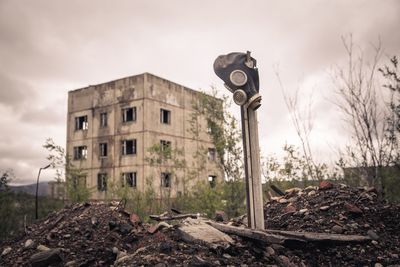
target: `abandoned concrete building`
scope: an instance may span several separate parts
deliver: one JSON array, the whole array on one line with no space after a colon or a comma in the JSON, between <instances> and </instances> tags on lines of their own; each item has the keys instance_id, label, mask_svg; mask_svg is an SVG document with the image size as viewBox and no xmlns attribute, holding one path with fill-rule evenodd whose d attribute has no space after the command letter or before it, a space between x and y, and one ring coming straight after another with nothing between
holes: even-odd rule
<instances>
[{"instance_id":1,"label":"abandoned concrete building","mask_svg":"<svg viewBox=\"0 0 400 267\"><path fill-rule=\"evenodd\" d=\"M188 190L199 181L209 182L211 187L217 182L223 180L223 173L218 161L218 157L208 130L206 119L202 116L193 116L194 112L193 105L200 97L201 93L148 73L141 74L71 91L68 94L67 134L67 153L71 159L74 166L82 170L81 183L94 191L90 197L94 199L104 199L111 191L111 187L120 186L128 190L137 190L143 192L151 186L158 198L164 195L175 197ZM163 151L169 151L170 155L162 160L153 160L162 156ZM205 156L199 159L198 154ZM193 126L198 130L193 132Z\"/></svg>"}]
</instances>

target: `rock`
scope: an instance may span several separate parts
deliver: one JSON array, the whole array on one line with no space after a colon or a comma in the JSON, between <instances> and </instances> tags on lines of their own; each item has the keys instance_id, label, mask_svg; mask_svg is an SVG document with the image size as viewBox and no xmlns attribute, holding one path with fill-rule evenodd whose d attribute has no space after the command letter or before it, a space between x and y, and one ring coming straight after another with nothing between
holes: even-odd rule
<instances>
[{"instance_id":1,"label":"rock","mask_svg":"<svg viewBox=\"0 0 400 267\"><path fill-rule=\"evenodd\" d=\"M68 262L64 265L67 267L74 267L78 266L77 262L73 260Z\"/></svg>"},{"instance_id":2,"label":"rock","mask_svg":"<svg viewBox=\"0 0 400 267\"><path fill-rule=\"evenodd\" d=\"M113 247L112 250L112 251L114 254L118 254L119 253L119 249L117 247Z\"/></svg>"},{"instance_id":3,"label":"rock","mask_svg":"<svg viewBox=\"0 0 400 267\"><path fill-rule=\"evenodd\" d=\"M36 249L43 252L43 251L47 251L51 249L43 245L38 245Z\"/></svg>"},{"instance_id":4,"label":"rock","mask_svg":"<svg viewBox=\"0 0 400 267\"><path fill-rule=\"evenodd\" d=\"M270 246L276 251L281 252L279 251L284 251L286 248L284 246L277 244L271 244Z\"/></svg>"},{"instance_id":5,"label":"rock","mask_svg":"<svg viewBox=\"0 0 400 267\"><path fill-rule=\"evenodd\" d=\"M378 240L379 238L379 237L376 233L376 232L372 230L368 230L367 233L370 238L374 240Z\"/></svg>"},{"instance_id":6,"label":"rock","mask_svg":"<svg viewBox=\"0 0 400 267\"><path fill-rule=\"evenodd\" d=\"M374 266L375 267L383 267L383 265L379 263L375 263Z\"/></svg>"},{"instance_id":7,"label":"rock","mask_svg":"<svg viewBox=\"0 0 400 267\"><path fill-rule=\"evenodd\" d=\"M12 248L8 246L8 247L5 248L1 254L1 256L5 256L6 255L12 251Z\"/></svg>"},{"instance_id":8,"label":"rock","mask_svg":"<svg viewBox=\"0 0 400 267\"><path fill-rule=\"evenodd\" d=\"M279 203L284 204L290 202L286 199L284 198L280 198L282 199L279 199Z\"/></svg>"},{"instance_id":9,"label":"rock","mask_svg":"<svg viewBox=\"0 0 400 267\"><path fill-rule=\"evenodd\" d=\"M91 223L93 227L96 227L99 223L97 218L95 217L91 217Z\"/></svg>"},{"instance_id":10,"label":"rock","mask_svg":"<svg viewBox=\"0 0 400 267\"><path fill-rule=\"evenodd\" d=\"M303 214L307 212L309 210L307 209L300 209L299 212L299 214Z\"/></svg>"},{"instance_id":11,"label":"rock","mask_svg":"<svg viewBox=\"0 0 400 267\"><path fill-rule=\"evenodd\" d=\"M329 209L331 207L329 206L321 206L320 209L321 211L325 211Z\"/></svg>"},{"instance_id":12,"label":"rock","mask_svg":"<svg viewBox=\"0 0 400 267\"><path fill-rule=\"evenodd\" d=\"M325 181L321 181L319 185L319 189L322 190L327 190L333 188L333 184L331 182Z\"/></svg>"},{"instance_id":13,"label":"rock","mask_svg":"<svg viewBox=\"0 0 400 267\"><path fill-rule=\"evenodd\" d=\"M316 195L316 191L315 190L313 190L311 191L307 194L310 198L311 197Z\"/></svg>"},{"instance_id":14,"label":"rock","mask_svg":"<svg viewBox=\"0 0 400 267\"><path fill-rule=\"evenodd\" d=\"M343 233L343 228L341 226L337 225L336 225L332 227L332 231L337 234L339 234Z\"/></svg>"},{"instance_id":15,"label":"rock","mask_svg":"<svg viewBox=\"0 0 400 267\"><path fill-rule=\"evenodd\" d=\"M304 190L308 191L313 190L319 189L315 186L307 186Z\"/></svg>"},{"instance_id":16,"label":"rock","mask_svg":"<svg viewBox=\"0 0 400 267\"><path fill-rule=\"evenodd\" d=\"M285 267L296 267L296 265L295 265L291 262L287 256L281 255L279 257L280 264Z\"/></svg>"},{"instance_id":17,"label":"rock","mask_svg":"<svg viewBox=\"0 0 400 267\"><path fill-rule=\"evenodd\" d=\"M354 229L358 229L359 227L358 223L351 223L347 225Z\"/></svg>"},{"instance_id":18,"label":"rock","mask_svg":"<svg viewBox=\"0 0 400 267\"><path fill-rule=\"evenodd\" d=\"M269 245L266 249L267 256L271 256L275 255L275 250L270 246Z\"/></svg>"},{"instance_id":19,"label":"rock","mask_svg":"<svg viewBox=\"0 0 400 267\"><path fill-rule=\"evenodd\" d=\"M70 238L71 236L71 234L66 234L62 237L66 238Z\"/></svg>"},{"instance_id":20,"label":"rock","mask_svg":"<svg viewBox=\"0 0 400 267\"><path fill-rule=\"evenodd\" d=\"M208 262L200 257L196 255L191 259L189 266L198 267L209 267L214 266Z\"/></svg>"},{"instance_id":21,"label":"rock","mask_svg":"<svg viewBox=\"0 0 400 267\"><path fill-rule=\"evenodd\" d=\"M297 187L293 188L292 188L285 190L286 195L287 194L292 194L297 193L302 191L302 189Z\"/></svg>"},{"instance_id":22,"label":"rock","mask_svg":"<svg viewBox=\"0 0 400 267\"><path fill-rule=\"evenodd\" d=\"M371 243L376 246L376 245L380 244L375 240L372 240Z\"/></svg>"},{"instance_id":23,"label":"rock","mask_svg":"<svg viewBox=\"0 0 400 267\"><path fill-rule=\"evenodd\" d=\"M60 255L60 249L49 249L51 250L44 251L34 254L30 257L29 262L30 263L32 267L44 267L54 265L59 263L63 261Z\"/></svg>"},{"instance_id":24,"label":"rock","mask_svg":"<svg viewBox=\"0 0 400 267\"><path fill-rule=\"evenodd\" d=\"M363 212L360 208L353 204L347 203L345 203L344 206L347 211L354 214L362 214Z\"/></svg>"},{"instance_id":25,"label":"rock","mask_svg":"<svg viewBox=\"0 0 400 267\"><path fill-rule=\"evenodd\" d=\"M32 239L27 239L24 244L24 247L27 249L32 248L34 245L34 243Z\"/></svg>"},{"instance_id":26,"label":"rock","mask_svg":"<svg viewBox=\"0 0 400 267\"><path fill-rule=\"evenodd\" d=\"M285 207L283 211L285 212L283 213L292 213L296 212L296 208L294 206L290 205L286 206L288 207Z\"/></svg>"},{"instance_id":27,"label":"rock","mask_svg":"<svg viewBox=\"0 0 400 267\"><path fill-rule=\"evenodd\" d=\"M215 214L215 218L214 216L215 221L220 222L226 221L227 219L227 217L224 211L216 211Z\"/></svg>"},{"instance_id":28,"label":"rock","mask_svg":"<svg viewBox=\"0 0 400 267\"><path fill-rule=\"evenodd\" d=\"M132 224L140 223L141 221L140 217L136 214L135 213L131 213L130 216L130 220Z\"/></svg>"},{"instance_id":29,"label":"rock","mask_svg":"<svg viewBox=\"0 0 400 267\"><path fill-rule=\"evenodd\" d=\"M123 251L120 251L117 256L116 260L120 260L119 259L124 257L127 256L127 253Z\"/></svg>"},{"instance_id":30,"label":"rock","mask_svg":"<svg viewBox=\"0 0 400 267\"><path fill-rule=\"evenodd\" d=\"M233 257L228 254L224 253L222 256L225 258L229 259Z\"/></svg>"},{"instance_id":31,"label":"rock","mask_svg":"<svg viewBox=\"0 0 400 267\"><path fill-rule=\"evenodd\" d=\"M184 241L191 243L196 243L205 244L212 247L219 246L225 246L229 244L233 244L234 240L228 235L220 231L206 223L202 220L197 219L187 218L179 225L178 232Z\"/></svg>"},{"instance_id":32,"label":"rock","mask_svg":"<svg viewBox=\"0 0 400 267\"><path fill-rule=\"evenodd\" d=\"M124 235L126 235L130 233L130 231L134 228L129 224L125 223L121 223L123 224L120 224L119 228L119 232Z\"/></svg>"}]
</instances>

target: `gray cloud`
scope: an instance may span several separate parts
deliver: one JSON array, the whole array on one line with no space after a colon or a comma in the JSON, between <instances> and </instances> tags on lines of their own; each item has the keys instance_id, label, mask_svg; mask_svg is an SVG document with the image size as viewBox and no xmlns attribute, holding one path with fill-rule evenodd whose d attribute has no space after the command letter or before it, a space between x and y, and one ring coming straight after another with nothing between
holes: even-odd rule
<instances>
[{"instance_id":1,"label":"gray cloud","mask_svg":"<svg viewBox=\"0 0 400 267\"><path fill-rule=\"evenodd\" d=\"M8 76L4 73L0 73L0 104L1 104L13 107L17 107L23 104L26 100L35 96L35 93L29 85L22 81L12 77Z\"/></svg>"},{"instance_id":2,"label":"gray cloud","mask_svg":"<svg viewBox=\"0 0 400 267\"><path fill-rule=\"evenodd\" d=\"M323 77L333 65L343 63L346 57L339 37L352 32L356 42L365 47L380 37L388 55L400 54L400 36L397 32L400 21L400 1L361 0L349 1L248 1L193 1L189 3L177 0L163 1L120 1L116 3L102 0L90 1L52 1L48 0L28 1L2 0L0 4L0 96L0 122L3 127L0 136L0 167L17 166L16 174L25 179L32 177L46 155L41 146L46 137L54 137L58 143L65 144L66 91L147 71L195 89L206 88L213 84L223 89L221 82L213 73L212 63L217 55L233 51L251 50L258 61L263 99L263 104L259 111L260 135L264 153L279 153L285 141L297 142L272 66L279 64L281 75L288 93L292 94L298 86L315 86L315 142L322 154L329 156L331 152L326 143L343 142L337 137L339 124L337 111L328 100L332 95L332 88Z\"/></svg>"}]
</instances>

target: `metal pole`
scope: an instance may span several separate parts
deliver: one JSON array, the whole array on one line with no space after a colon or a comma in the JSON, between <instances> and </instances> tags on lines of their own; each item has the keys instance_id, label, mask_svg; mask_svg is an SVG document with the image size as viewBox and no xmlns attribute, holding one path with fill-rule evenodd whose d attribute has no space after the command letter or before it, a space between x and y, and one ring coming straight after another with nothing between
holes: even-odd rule
<instances>
[{"instance_id":1,"label":"metal pole","mask_svg":"<svg viewBox=\"0 0 400 267\"><path fill-rule=\"evenodd\" d=\"M37 221L38 217L38 194L39 180L40 174L42 169L46 169L50 167L52 165L50 164L44 167L39 168L39 170L37 178L36 190L35 203L35 218Z\"/></svg>"},{"instance_id":2,"label":"metal pole","mask_svg":"<svg viewBox=\"0 0 400 267\"><path fill-rule=\"evenodd\" d=\"M235 103L241 106L242 132L243 140L246 186L246 199L247 205L248 225L253 229L264 230L264 219L260 162L260 158L258 132L257 115L256 111L261 105L261 97L259 93L259 81L258 70L256 66L256 60L252 58L249 51L246 53L235 52L219 56L214 63L214 72L225 82L225 86L233 95L233 99Z\"/></svg>"},{"instance_id":3,"label":"metal pole","mask_svg":"<svg viewBox=\"0 0 400 267\"><path fill-rule=\"evenodd\" d=\"M248 224L253 229L264 229L264 218L263 205L262 188L260 168L260 158L259 147L258 130L257 113L254 108L258 108L261 98L262 97L258 96L254 99L250 99L249 102L241 107L242 123L242 130L243 140L246 186L246 193Z\"/></svg>"},{"instance_id":4,"label":"metal pole","mask_svg":"<svg viewBox=\"0 0 400 267\"><path fill-rule=\"evenodd\" d=\"M39 170L37 178L36 192L35 203L35 218L37 221L38 217L38 195L39 179L42 168L39 168Z\"/></svg>"}]
</instances>

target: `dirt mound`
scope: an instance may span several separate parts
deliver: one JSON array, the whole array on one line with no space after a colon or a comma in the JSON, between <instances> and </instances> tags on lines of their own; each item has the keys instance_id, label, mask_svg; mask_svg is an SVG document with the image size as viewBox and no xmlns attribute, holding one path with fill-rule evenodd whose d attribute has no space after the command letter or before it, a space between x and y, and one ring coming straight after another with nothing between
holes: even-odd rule
<instances>
[{"instance_id":1,"label":"dirt mound","mask_svg":"<svg viewBox=\"0 0 400 267\"><path fill-rule=\"evenodd\" d=\"M0 266L113 266L117 267L128 266L245 266L386 266L400 264L400 223L400 207L379 202L374 189L355 188L323 182L319 187L288 190L284 196L275 198L265 205L266 229L333 234L358 235L369 237L367 242L356 243L306 242L300 246L295 244L283 246L275 243L266 243L250 238L244 238L231 234L229 244L222 245L208 244L201 242L190 242L182 236L182 226L185 222L179 220L150 224L142 223L135 214L130 214L116 204L98 203L77 204L66 208L29 227L23 236L0 246ZM240 225L243 220L237 219L226 224L230 225Z\"/></svg>"},{"instance_id":2,"label":"dirt mound","mask_svg":"<svg viewBox=\"0 0 400 267\"><path fill-rule=\"evenodd\" d=\"M377 262L385 265L400 264L400 206L392 205L379 201L374 188L354 188L341 184L335 184L324 181L317 187L308 187L302 190L298 188L287 190L284 196L275 198L264 206L265 216L265 228L270 229L329 233L340 234L350 234L369 235L373 241L366 244L319 247L306 247L302 249L292 251L294 255L300 256L310 264L319 265L331 264L335 266L364 265L370 266Z\"/></svg>"},{"instance_id":3,"label":"dirt mound","mask_svg":"<svg viewBox=\"0 0 400 267\"><path fill-rule=\"evenodd\" d=\"M0 248L0 266L109 266L115 264L115 266L139 266L143 265L152 266L203 266L236 265L246 264L250 266L264 265L261 260L264 254L263 248L258 248L249 243L248 247L240 238L236 238L238 246L222 247L211 247L201 244L185 243L174 227L158 230L153 225L141 223L135 215L131 215L120 208L106 203L86 203L71 206L51 215L46 219L28 228L26 234L19 238L4 244Z\"/></svg>"}]
</instances>

